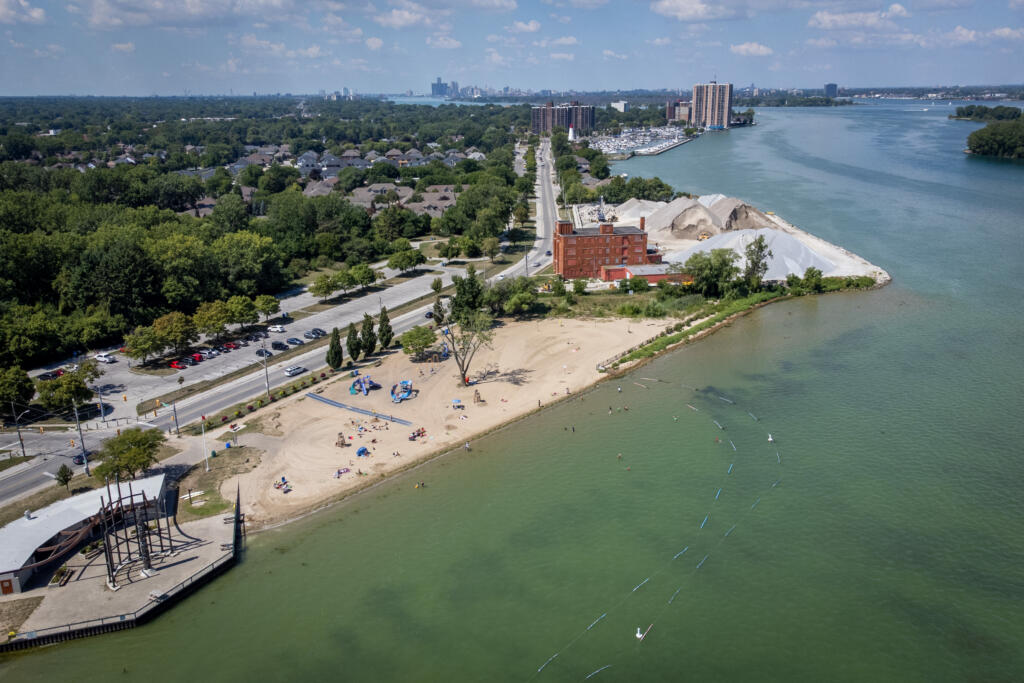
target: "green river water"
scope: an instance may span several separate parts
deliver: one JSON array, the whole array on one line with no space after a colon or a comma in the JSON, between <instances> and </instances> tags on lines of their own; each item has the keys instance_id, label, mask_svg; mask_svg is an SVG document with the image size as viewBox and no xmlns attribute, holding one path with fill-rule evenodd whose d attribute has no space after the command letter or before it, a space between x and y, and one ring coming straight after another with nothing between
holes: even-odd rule
<instances>
[{"instance_id":1,"label":"green river water","mask_svg":"<svg viewBox=\"0 0 1024 683\"><path fill-rule=\"evenodd\" d=\"M658 359L630 375L476 442L472 453L453 453L307 520L251 537L243 563L145 628L74 642L0 660L2 681L248 681L580 681L652 681L709 680L806 681L1018 681L1024 678L1024 439L1021 361L1024 165L969 158L960 151L973 124L945 120L946 111L905 101L823 110L761 109L757 127L710 135L666 154L617 164L614 172L660 177L682 190L738 195L864 257L892 273L894 284L878 291L810 297L763 308L705 340ZM654 624L645 641L634 636Z\"/></svg>"}]
</instances>

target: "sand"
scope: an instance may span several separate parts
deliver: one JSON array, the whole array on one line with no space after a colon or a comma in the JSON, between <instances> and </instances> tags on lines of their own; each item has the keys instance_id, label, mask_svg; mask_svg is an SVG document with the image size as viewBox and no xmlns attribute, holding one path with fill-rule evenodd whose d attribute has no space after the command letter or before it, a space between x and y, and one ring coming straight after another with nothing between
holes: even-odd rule
<instances>
[{"instance_id":1,"label":"sand","mask_svg":"<svg viewBox=\"0 0 1024 683\"><path fill-rule=\"evenodd\" d=\"M255 470L223 482L222 494L233 498L236 483L240 488L248 525L262 528L291 519L421 461L472 442L479 435L592 385L602 377L596 365L659 334L669 323L663 320L545 319L540 321L507 323L496 330L492 347L479 350L469 373L475 384L465 388L458 383L458 370L453 359L438 363L415 363L401 351L385 356L381 365L365 371L383 387L366 396L349 394L351 376L315 386L324 398L408 420L412 427L378 420L314 400L303 393L292 396L261 417L261 432L242 435L241 443L263 449L267 454ZM411 380L419 395L397 405L391 401L389 388L400 380ZM287 494L273 485L284 477L292 489ZM426 435L411 442L408 436L417 428L426 429ZM371 450L368 457L357 457L356 450L363 445ZM339 432L350 446L336 447ZM460 399L463 409L453 408L453 399ZM484 402L473 401L476 390ZM351 470L336 477L338 469Z\"/></svg>"}]
</instances>

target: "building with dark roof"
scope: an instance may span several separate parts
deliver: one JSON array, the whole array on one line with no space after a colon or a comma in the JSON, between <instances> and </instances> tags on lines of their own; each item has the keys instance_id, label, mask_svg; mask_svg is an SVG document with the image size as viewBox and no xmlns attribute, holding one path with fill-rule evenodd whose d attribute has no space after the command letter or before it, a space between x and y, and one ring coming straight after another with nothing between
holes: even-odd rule
<instances>
[{"instance_id":1,"label":"building with dark roof","mask_svg":"<svg viewBox=\"0 0 1024 683\"><path fill-rule=\"evenodd\" d=\"M577 135L593 130L595 123L595 108L591 105L581 105L577 102L561 104L556 106L552 101L543 106L533 107L531 111L531 131L535 134L550 133L554 127L561 126L567 130L572 128Z\"/></svg>"}]
</instances>

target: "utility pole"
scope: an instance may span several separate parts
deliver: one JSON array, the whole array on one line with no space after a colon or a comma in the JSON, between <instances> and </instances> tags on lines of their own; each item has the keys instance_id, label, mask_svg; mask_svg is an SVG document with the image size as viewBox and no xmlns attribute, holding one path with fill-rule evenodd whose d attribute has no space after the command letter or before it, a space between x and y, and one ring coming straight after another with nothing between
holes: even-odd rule
<instances>
[{"instance_id":1,"label":"utility pole","mask_svg":"<svg viewBox=\"0 0 1024 683\"><path fill-rule=\"evenodd\" d=\"M27 413L31 409L27 409L20 414L16 413L14 401L12 399L11 403L12 413L15 417L16 429L23 457L23 458L27 458L24 442L20 429L20 417Z\"/></svg>"},{"instance_id":2,"label":"utility pole","mask_svg":"<svg viewBox=\"0 0 1024 683\"><path fill-rule=\"evenodd\" d=\"M176 435L180 437L180 430L178 421L178 417L176 411L176 400L172 400L172 410L175 426L175 431Z\"/></svg>"},{"instance_id":3,"label":"utility pole","mask_svg":"<svg viewBox=\"0 0 1024 683\"><path fill-rule=\"evenodd\" d=\"M267 355L264 353L262 356L265 374L266 390L268 399L268 403L272 401L272 398L269 380L269 374L267 362ZM263 351L267 351L266 350L265 340L261 340L261 347Z\"/></svg>"},{"instance_id":4,"label":"utility pole","mask_svg":"<svg viewBox=\"0 0 1024 683\"><path fill-rule=\"evenodd\" d=\"M85 472L86 476L90 476L91 472L89 466L88 454L84 444L84 439L77 409L77 404L73 403L73 410L75 418L77 430L79 435L79 440L82 452L85 468Z\"/></svg>"},{"instance_id":5,"label":"utility pole","mask_svg":"<svg viewBox=\"0 0 1024 683\"><path fill-rule=\"evenodd\" d=\"M210 471L209 460L209 452L207 449L205 437L205 415L202 415L201 417L202 439L203 449L205 460L205 471L208 472Z\"/></svg>"}]
</instances>

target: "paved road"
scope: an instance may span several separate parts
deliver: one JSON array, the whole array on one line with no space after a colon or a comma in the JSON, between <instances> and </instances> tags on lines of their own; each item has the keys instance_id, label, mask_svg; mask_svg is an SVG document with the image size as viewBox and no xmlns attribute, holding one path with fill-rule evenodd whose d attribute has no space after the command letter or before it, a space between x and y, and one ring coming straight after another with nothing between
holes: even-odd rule
<instances>
[{"instance_id":1,"label":"paved road","mask_svg":"<svg viewBox=\"0 0 1024 683\"><path fill-rule=\"evenodd\" d=\"M546 253L552 250L554 227L558 214L555 202L556 194L552 170L553 164L549 141L544 138L538 151L536 233L535 243L524 259L503 273L507 276L528 275L535 272L551 263L553 259ZM544 163L540 164L541 159Z\"/></svg>"}]
</instances>

